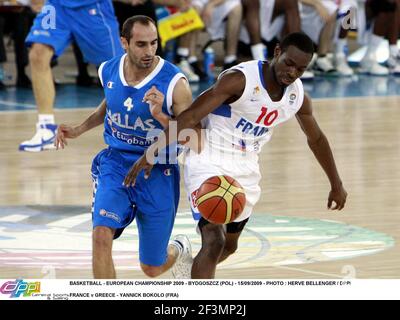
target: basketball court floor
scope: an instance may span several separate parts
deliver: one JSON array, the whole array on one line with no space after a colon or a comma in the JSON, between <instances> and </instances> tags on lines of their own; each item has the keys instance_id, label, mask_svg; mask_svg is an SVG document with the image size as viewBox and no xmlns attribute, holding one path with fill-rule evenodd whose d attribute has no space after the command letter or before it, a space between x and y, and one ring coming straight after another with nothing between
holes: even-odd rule
<instances>
[{"instance_id":1,"label":"basketball court floor","mask_svg":"<svg viewBox=\"0 0 400 320\"><path fill-rule=\"evenodd\" d=\"M326 210L329 188L328 180L309 149L304 136L295 119L277 128L272 140L263 150L260 158L262 196L249 223L243 233L237 253L220 265L217 271L217 278L271 278L327 279L341 278L400 279L400 129L400 78L355 76L354 78L318 78L304 85L313 98L315 115L331 144L339 170L348 193L347 207L340 212ZM91 218L90 209L92 190L90 171L92 159L104 146L100 127L69 143L65 150L36 153L18 152L19 143L33 136L36 116L32 90L10 87L0 93L0 279L27 278L91 278ZM57 87L56 118L58 123L77 124L90 114L103 97L102 89L77 87L71 83ZM137 230L134 222L114 244L113 251L118 278L145 278L139 269L138 256ZM191 238L194 253L199 250L200 239L190 214L185 192L182 187L180 206L173 234L184 233ZM196 96L207 84L192 86ZM65 75L65 70L55 71L61 74ZM169 279L172 274L168 273L163 276Z\"/></svg>"}]
</instances>

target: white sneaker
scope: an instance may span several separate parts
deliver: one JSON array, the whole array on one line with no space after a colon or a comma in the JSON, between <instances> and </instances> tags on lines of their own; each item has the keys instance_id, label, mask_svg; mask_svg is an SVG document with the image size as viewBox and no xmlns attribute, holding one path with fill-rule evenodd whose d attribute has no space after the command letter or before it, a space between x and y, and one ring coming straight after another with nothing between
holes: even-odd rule
<instances>
[{"instance_id":1,"label":"white sneaker","mask_svg":"<svg viewBox=\"0 0 400 320\"><path fill-rule=\"evenodd\" d=\"M193 262L191 246L190 241L187 236L183 235L177 235L170 243L179 249L179 255L176 261L171 270L174 278L179 279L191 279L191 270Z\"/></svg>"},{"instance_id":2,"label":"white sneaker","mask_svg":"<svg viewBox=\"0 0 400 320\"><path fill-rule=\"evenodd\" d=\"M389 75L389 69L381 65L375 60L369 59L365 59L361 60L360 65L359 72L377 76L384 76Z\"/></svg>"},{"instance_id":3,"label":"white sneaker","mask_svg":"<svg viewBox=\"0 0 400 320\"><path fill-rule=\"evenodd\" d=\"M57 128L57 124L42 124L36 123L36 133L32 139L22 142L19 146L19 150L22 151L35 152L39 152L44 150L48 150L55 149L54 142L56 134Z\"/></svg>"},{"instance_id":4,"label":"white sneaker","mask_svg":"<svg viewBox=\"0 0 400 320\"><path fill-rule=\"evenodd\" d=\"M337 54L335 58L335 63L336 69L339 75L344 76L350 76L354 75L354 71L350 67L348 64L346 56L343 54Z\"/></svg>"},{"instance_id":5,"label":"white sneaker","mask_svg":"<svg viewBox=\"0 0 400 320\"><path fill-rule=\"evenodd\" d=\"M306 70L300 78L302 80L310 80L314 79L314 73L310 70Z\"/></svg>"},{"instance_id":6,"label":"white sneaker","mask_svg":"<svg viewBox=\"0 0 400 320\"><path fill-rule=\"evenodd\" d=\"M313 66L315 70L324 73L331 73L335 71L335 69L330 59L326 56L324 57L318 57L316 61L315 62L314 66Z\"/></svg>"},{"instance_id":7,"label":"white sneaker","mask_svg":"<svg viewBox=\"0 0 400 320\"><path fill-rule=\"evenodd\" d=\"M187 60L182 60L177 66L180 68L183 73L187 78L189 82L199 82L200 78L192 69L192 68Z\"/></svg>"},{"instance_id":8,"label":"white sneaker","mask_svg":"<svg viewBox=\"0 0 400 320\"><path fill-rule=\"evenodd\" d=\"M389 69L390 73L391 74L396 75L400 75L400 57L394 57L390 56L386 63Z\"/></svg>"}]
</instances>

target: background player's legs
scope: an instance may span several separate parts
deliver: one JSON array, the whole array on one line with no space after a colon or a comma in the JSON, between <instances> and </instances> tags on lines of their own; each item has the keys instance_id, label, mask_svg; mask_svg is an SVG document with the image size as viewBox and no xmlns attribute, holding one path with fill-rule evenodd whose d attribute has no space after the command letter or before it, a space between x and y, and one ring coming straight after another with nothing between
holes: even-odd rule
<instances>
[{"instance_id":1,"label":"background player's legs","mask_svg":"<svg viewBox=\"0 0 400 320\"><path fill-rule=\"evenodd\" d=\"M22 142L19 147L19 150L26 151L37 152L48 149L54 149L53 141L54 141L57 126L55 125L54 116L53 105L55 98L55 88L50 63L54 53L53 48L47 45L39 43L34 43L29 53L29 60L31 67L32 86L39 114L36 133L32 139Z\"/></svg>"},{"instance_id":2,"label":"background player's legs","mask_svg":"<svg viewBox=\"0 0 400 320\"><path fill-rule=\"evenodd\" d=\"M53 115L53 105L55 97L55 91L50 62L54 52L50 46L39 43L34 43L29 53L29 60L31 68L32 82L33 90L39 114Z\"/></svg>"},{"instance_id":3,"label":"background player's legs","mask_svg":"<svg viewBox=\"0 0 400 320\"><path fill-rule=\"evenodd\" d=\"M226 26L226 55L224 59L224 69L227 69L237 64L237 48L240 28L241 24L242 14L242 6L240 3L232 9L229 13Z\"/></svg>"},{"instance_id":4,"label":"background player's legs","mask_svg":"<svg viewBox=\"0 0 400 320\"><path fill-rule=\"evenodd\" d=\"M263 60L266 58L264 53L265 47L262 41L261 36L260 13L260 4L259 0L242 0L244 20L246 28L248 32L250 38L251 50L253 59Z\"/></svg>"},{"instance_id":5,"label":"background player's legs","mask_svg":"<svg viewBox=\"0 0 400 320\"><path fill-rule=\"evenodd\" d=\"M297 0L275 0L274 11L273 10L272 22L276 18L281 15L285 15L285 21L284 34L290 34L288 33L299 32L301 29L301 23L299 9Z\"/></svg>"},{"instance_id":6,"label":"background player's legs","mask_svg":"<svg viewBox=\"0 0 400 320\"><path fill-rule=\"evenodd\" d=\"M103 279L116 278L116 274L112 258L112 246L115 230L111 228L102 226L98 226L94 228L92 237L93 243L93 258L92 262L94 278L99 279Z\"/></svg>"}]
</instances>

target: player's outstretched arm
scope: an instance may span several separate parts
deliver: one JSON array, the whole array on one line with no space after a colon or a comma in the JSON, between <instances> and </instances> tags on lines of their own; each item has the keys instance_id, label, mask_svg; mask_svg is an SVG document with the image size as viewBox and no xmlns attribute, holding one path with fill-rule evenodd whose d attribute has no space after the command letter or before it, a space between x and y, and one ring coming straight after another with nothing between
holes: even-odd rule
<instances>
[{"instance_id":1,"label":"player's outstretched arm","mask_svg":"<svg viewBox=\"0 0 400 320\"><path fill-rule=\"evenodd\" d=\"M163 131L157 139L157 142L148 148L145 154L136 161L126 176L123 184L128 187L134 185L137 175L143 170L145 170L145 177L149 176L155 157L154 155L161 149L176 141L183 130L196 128L199 124L201 120L224 103L231 103L237 100L243 93L245 86L245 76L239 71L229 71L222 76L213 86L201 94L190 106L190 107L179 114L176 119L176 136L170 136L169 131L170 126Z\"/></svg>"},{"instance_id":2,"label":"player's outstretched arm","mask_svg":"<svg viewBox=\"0 0 400 320\"><path fill-rule=\"evenodd\" d=\"M103 123L106 111L106 103L104 99L95 111L83 122L79 125L74 127L64 124L60 124L57 130L57 134L54 143L55 147L56 145L57 151L61 146L62 150L68 144L66 139L72 139L76 138L87 131Z\"/></svg>"},{"instance_id":3,"label":"player's outstretched arm","mask_svg":"<svg viewBox=\"0 0 400 320\"><path fill-rule=\"evenodd\" d=\"M327 175L331 185L331 190L328 199L328 208L334 210L342 210L346 202L347 194L346 190L344 188L338 172L336 166L332 151L326 137L318 125L318 124L312 113L311 101L309 97L305 95L303 104L296 116L299 123L303 131L307 137L308 144L321 166ZM332 207L334 201L336 205Z\"/></svg>"}]
</instances>

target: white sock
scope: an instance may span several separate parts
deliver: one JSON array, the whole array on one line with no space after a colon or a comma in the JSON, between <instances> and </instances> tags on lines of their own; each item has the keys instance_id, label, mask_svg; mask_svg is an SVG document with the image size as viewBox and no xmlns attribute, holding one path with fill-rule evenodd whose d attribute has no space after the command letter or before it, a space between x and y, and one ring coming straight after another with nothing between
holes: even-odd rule
<instances>
[{"instance_id":1,"label":"white sock","mask_svg":"<svg viewBox=\"0 0 400 320\"><path fill-rule=\"evenodd\" d=\"M188 62L191 64L197 62L198 60L197 56L191 56L188 58Z\"/></svg>"},{"instance_id":2,"label":"white sock","mask_svg":"<svg viewBox=\"0 0 400 320\"><path fill-rule=\"evenodd\" d=\"M336 55L344 55L345 53L345 48L347 43L347 39L338 39L336 45Z\"/></svg>"},{"instance_id":3,"label":"white sock","mask_svg":"<svg viewBox=\"0 0 400 320\"><path fill-rule=\"evenodd\" d=\"M176 248L178 252L178 257L182 254L183 250L183 246L180 241L175 240L173 240L169 242L169 246L170 245Z\"/></svg>"},{"instance_id":4,"label":"white sock","mask_svg":"<svg viewBox=\"0 0 400 320\"><path fill-rule=\"evenodd\" d=\"M189 49L187 48L178 47L177 51L177 55L179 55L179 56L187 58L189 55Z\"/></svg>"},{"instance_id":5,"label":"white sock","mask_svg":"<svg viewBox=\"0 0 400 320\"><path fill-rule=\"evenodd\" d=\"M265 48L264 44L260 43L256 44L251 46L251 51L253 59L258 60L264 60L266 59L265 54Z\"/></svg>"},{"instance_id":6,"label":"white sock","mask_svg":"<svg viewBox=\"0 0 400 320\"><path fill-rule=\"evenodd\" d=\"M224 58L224 62L225 64L229 64L233 62L237 59L236 55L229 55Z\"/></svg>"},{"instance_id":7,"label":"white sock","mask_svg":"<svg viewBox=\"0 0 400 320\"><path fill-rule=\"evenodd\" d=\"M39 124L53 124L55 123L55 119L53 114L39 114L38 116L38 120Z\"/></svg>"},{"instance_id":8,"label":"white sock","mask_svg":"<svg viewBox=\"0 0 400 320\"><path fill-rule=\"evenodd\" d=\"M389 48L390 52L390 56L394 58L397 58L399 55L399 49L397 45L390 45Z\"/></svg>"},{"instance_id":9,"label":"white sock","mask_svg":"<svg viewBox=\"0 0 400 320\"><path fill-rule=\"evenodd\" d=\"M378 48L384 39L383 37L372 34L370 38L370 39L365 57L369 59L375 60L376 58L376 53Z\"/></svg>"}]
</instances>

